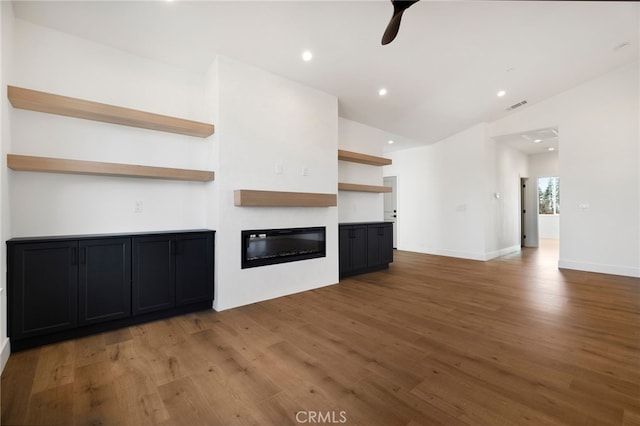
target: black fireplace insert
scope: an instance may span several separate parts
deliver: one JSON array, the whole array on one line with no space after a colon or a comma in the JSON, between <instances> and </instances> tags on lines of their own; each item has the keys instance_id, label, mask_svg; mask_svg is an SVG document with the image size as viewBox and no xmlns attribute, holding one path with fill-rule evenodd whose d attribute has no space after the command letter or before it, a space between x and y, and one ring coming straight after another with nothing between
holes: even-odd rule
<instances>
[{"instance_id":1,"label":"black fireplace insert","mask_svg":"<svg viewBox=\"0 0 640 426\"><path fill-rule=\"evenodd\" d=\"M242 231L242 269L273 264L283 263L315 258L326 256L326 227L311 227L309 228L296 228L261 230L248 230Z\"/></svg>"}]
</instances>

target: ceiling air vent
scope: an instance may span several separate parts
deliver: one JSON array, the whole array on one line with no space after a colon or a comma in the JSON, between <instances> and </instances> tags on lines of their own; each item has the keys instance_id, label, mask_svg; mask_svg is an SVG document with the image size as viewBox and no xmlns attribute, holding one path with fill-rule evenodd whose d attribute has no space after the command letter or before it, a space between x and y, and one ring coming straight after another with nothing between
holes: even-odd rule
<instances>
[{"instance_id":1,"label":"ceiling air vent","mask_svg":"<svg viewBox=\"0 0 640 426\"><path fill-rule=\"evenodd\" d=\"M528 101L524 100L522 101L521 101L508 107L506 110L506 111L510 111L520 107L528 103L526 102Z\"/></svg>"}]
</instances>

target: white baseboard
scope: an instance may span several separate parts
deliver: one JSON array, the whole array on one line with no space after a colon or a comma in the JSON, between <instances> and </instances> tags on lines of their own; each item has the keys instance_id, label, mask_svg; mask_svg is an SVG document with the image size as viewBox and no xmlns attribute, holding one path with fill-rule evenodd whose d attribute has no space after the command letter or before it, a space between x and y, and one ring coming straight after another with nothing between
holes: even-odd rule
<instances>
[{"instance_id":1,"label":"white baseboard","mask_svg":"<svg viewBox=\"0 0 640 426\"><path fill-rule=\"evenodd\" d=\"M486 253L486 259L484 260L490 260L499 257L507 255L513 253L520 252L521 250L521 245L516 245L509 247Z\"/></svg>"},{"instance_id":2,"label":"white baseboard","mask_svg":"<svg viewBox=\"0 0 640 426\"><path fill-rule=\"evenodd\" d=\"M6 337L0 346L1 347L0 352L0 373L2 372L9 358L10 354L10 340Z\"/></svg>"},{"instance_id":3,"label":"white baseboard","mask_svg":"<svg viewBox=\"0 0 640 426\"><path fill-rule=\"evenodd\" d=\"M399 247L399 250L411 251L412 252L441 256L458 258L483 261L487 259L484 253L469 252L463 251L452 250L444 249L428 249L416 247Z\"/></svg>"},{"instance_id":4,"label":"white baseboard","mask_svg":"<svg viewBox=\"0 0 640 426\"><path fill-rule=\"evenodd\" d=\"M560 259L558 262L558 267L562 269L567 269L615 275L634 277L640 278L640 267L631 267L616 265L601 264L575 261L564 259Z\"/></svg>"},{"instance_id":5,"label":"white baseboard","mask_svg":"<svg viewBox=\"0 0 640 426\"><path fill-rule=\"evenodd\" d=\"M484 253L471 252L442 249L428 249L413 247L402 247L398 249L413 252L450 257L482 261L486 261L515 252L519 252L521 249L521 245L517 245L490 252Z\"/></svg>"}]
</instances>

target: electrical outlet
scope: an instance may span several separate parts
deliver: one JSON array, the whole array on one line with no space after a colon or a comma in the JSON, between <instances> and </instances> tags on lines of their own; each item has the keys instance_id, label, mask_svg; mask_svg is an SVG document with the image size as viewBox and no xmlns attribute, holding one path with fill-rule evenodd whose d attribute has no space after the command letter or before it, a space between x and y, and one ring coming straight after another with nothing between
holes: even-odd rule
<instances>
[{"instance_id":1,"label":"electrical outlet","mask_svg":"<svg viewBox=\"0 0 640 426\"><path fill-rule=\"evenodd\" d=\"M136 201L134 205L134 213L142 213L143 211L143 202L141 201Z\"/></svg>"},{"instance_id":2,"label":"electrical outlet","mask_svg":"<svg viewBox=\"0 0 640 426\"><path fill-rule=\"evenodd\" d=\"M302 176L308 176L309 172L309 168L307 167L302 167Z\"/></svg>"},{"instance_id":3,"label":"electrical outlet","mask_svg":"<svg viewBox=\"0 0 640 426\"><path fill-rule=\"evenodd\" d=\"M282 175L283 173L283 164L281 163L276 163L275 168L275 173L279 175Z\"/></svg>"}]
</instances>

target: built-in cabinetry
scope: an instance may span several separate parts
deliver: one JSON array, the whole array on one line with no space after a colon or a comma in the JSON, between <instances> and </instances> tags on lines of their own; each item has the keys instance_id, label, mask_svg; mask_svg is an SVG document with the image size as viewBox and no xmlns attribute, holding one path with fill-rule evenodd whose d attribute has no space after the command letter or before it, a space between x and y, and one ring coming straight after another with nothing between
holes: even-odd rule
<instances>
[{"instance_id":1,"label":"built-in cabinetry","mask_svg":"<svg viewBox=\"0 0 640 426\"><path fill-rule=\"evenodd\" d=\"M196 233L194 234L174 234L134 237L132 241L133 256L132 303L132 313L136 315L188 305L193 303L213 301L213 269L209 262L213 257L213 246L212 235L207 233Z\"/></svg>"},{"instance_id":2,"label":"built-in cabinetry","mask_svg":"<svg viewBox=\"0 0 640 426\"><path fill-rule=\"evenodd\" d=\"M129 238L100 238L96 239L81 239L77 241L77 258L74 263L78 266L79 277L78 288L78 325L82 326L129 317L131 313L131 247ZM74 240L70 244L76 244Z\"/></svg>"},{"instance_id":3,"label":"built-in cabinetry","mask_svg":"<svg viewBox=\"0 0 640 426\"><path fill-rule=\"evenodd\" d=\"M387 268L393 260L393 227L391 222L367 222L365 223L344 223L339 225L339 270L340 278Z\"/></svg>"},{"instance_id":4,"label":"built-in cabinetry","mask_svg":"<svg viewBox=\"0 0 640 426\"><path fill-rule=\"evenodd\" d=\"M7 242L8 292L8 323L12 350L17 350L187 312L211 308L213 300L214 231L182 231L147 234L113 235L11 239Z\"/></svg>"},{"instance_id":5,"label":"built-in cabinetry","mask_svg":"<svg viewBox=\"0 0 640 426\"><path fill-rule=\"evenodd\" d=\"M367 256L368 266L374 266L381 265L388 267L389 263L393 262L393 223L389 222L382 222L384 223L372 224L367 225Z\"/></svg>"}]
</instances>

